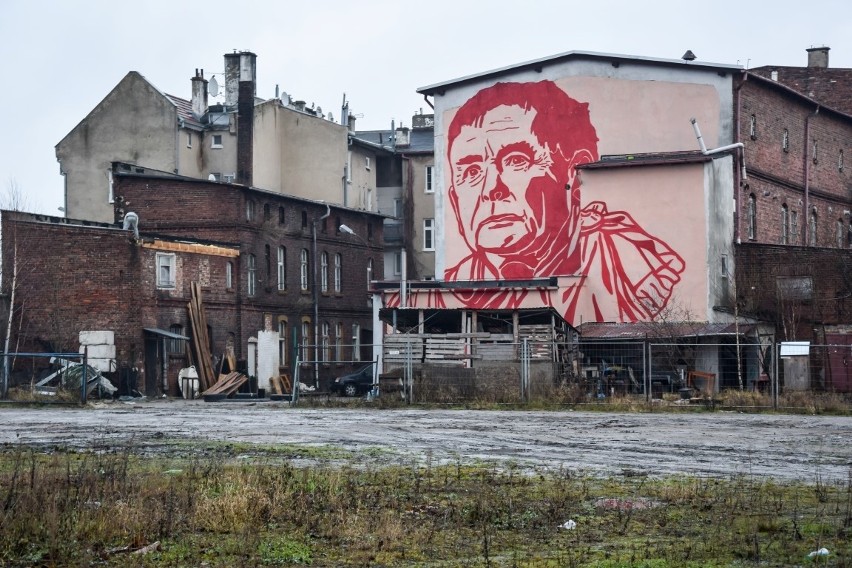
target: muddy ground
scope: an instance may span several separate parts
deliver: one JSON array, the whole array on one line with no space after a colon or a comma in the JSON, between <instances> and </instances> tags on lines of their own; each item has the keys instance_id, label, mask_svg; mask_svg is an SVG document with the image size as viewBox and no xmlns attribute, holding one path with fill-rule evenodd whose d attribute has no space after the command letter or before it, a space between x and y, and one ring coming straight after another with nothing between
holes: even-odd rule
<instances>
[{"instance_id":1,"label":"muddy ground","mask_svg":"<svg viewBox=\"0 0 852 568\"><path fill-rule=\"evenodd\" d=\"M562 468L594 474L692 474L706 476L728 476L740 474L808 482L846 482L852 470L852 417L693 412L652 414L570 411L497 411L347 408L291 408L284 402L216 402L166 400L136 403L96 403L85 408L53 407L29 408L0 406L0 445L46 448L114 448L128 445L150 454L182 454L194 446L226 448L233 444L234 458L280 444L308 449L320 446L353 453L356 461L387 464L492 462L502 466L513 464L531 470Z\"/></svg>"}]
</instances>

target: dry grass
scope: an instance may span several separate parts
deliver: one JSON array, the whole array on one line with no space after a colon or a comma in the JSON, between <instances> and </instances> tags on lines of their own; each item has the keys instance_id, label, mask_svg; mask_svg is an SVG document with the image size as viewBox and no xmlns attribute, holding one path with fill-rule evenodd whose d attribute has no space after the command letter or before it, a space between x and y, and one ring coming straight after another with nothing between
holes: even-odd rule
<instances>
[{"instance_id":1,"label":"dry grass","mask_svg":"<svg viewBox=\"0 0 852 568\"><path fill-rule=\"evenodd\" d=\"M787 486L752 478L712 479L682 477L658 480L640 477L599 479L569 471L533 475L519 471L467 466L366 468L357 467L301 469L283 463L211 460L168 461L139 458L130 448L114 454L41 454L23 450L0 454L0 566L103 566L271 566L309 564L316 566L511 566L524 567L591 566L599 567L777 566L803 563L807 552L826 546L832 566L852 566L852 483ZM134 556L131 551L159 540L159 551ZM577 522L573 531L558 528L568 518Z\"/></svg>"}]
</instances>

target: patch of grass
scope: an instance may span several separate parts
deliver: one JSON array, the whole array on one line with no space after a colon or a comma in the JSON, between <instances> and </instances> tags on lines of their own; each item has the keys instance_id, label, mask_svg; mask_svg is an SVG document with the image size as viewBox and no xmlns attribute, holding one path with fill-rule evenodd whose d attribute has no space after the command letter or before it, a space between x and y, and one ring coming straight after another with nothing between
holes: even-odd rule
<instances>
[{"instance_id":1,"label":"patch of grass","mask_svg":"<svg viewBox=\"0 0 852 568\"><path fill-rule=\"evenodd\" d=\"M0 451L0 565L206 566L452 566L712 568L719 566L775 566L803 564L807 553L823 546L831 550L830 563L839 567L852 565L852 483L784 484L742 476L718 479L679 476L660 479L632 475L598 478L568 470L532 474L518 468L471 464L379 467L358 462L303 468L274 453L239 461L220 453L205 457L151 459L127 449L111 453L84 452L43 454L28 450ZM159 549L140 556L132 552L157 540ZM570 518L577 524L573 531L559 527ZM230 445L230 451L240 453L246 448Z\"/></svg>"}]
</instances>

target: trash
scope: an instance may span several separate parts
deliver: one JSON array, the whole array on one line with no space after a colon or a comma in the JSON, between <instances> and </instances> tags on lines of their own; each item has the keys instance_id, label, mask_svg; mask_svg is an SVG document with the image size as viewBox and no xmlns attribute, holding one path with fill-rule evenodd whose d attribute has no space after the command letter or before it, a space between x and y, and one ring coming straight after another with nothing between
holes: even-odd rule
<instances>
[{"instance_id":1,"label":"trash","mask_svg":"<svg viewBox=\"0 0 852 568\"><path fill-rule=\"evenodd\" d=\"M570 519L561 525L558 526L561 528L567 530L572 530L576 528L576 521Z\"/></svg>"},{"instance_id":2,"label":"trash","mask_svg":"<svg viewBox=\"0 0 852 568\"><path fill-rule=\"evenodd\" d=\"M151 544L134 551L133 554L138 555L142 555L157 551L160 549L160 541L156 541Z\"/></svg>"},{"instance_id":3,"label":"trash","mask_svg":"<svg viewBox=\"0 0 852 568\"><path fill-rule=\"evenodd\" d=\"M829 551L828 549L823 547L815 551L810 552L807 556L809 558L813 558L821 556L827 556L829 555Z\"/></svg>"},{"instance_id":4,"label":"trash","mask_svg":"<svg viewBox=\"0 0 852 568\"><path fill-rule=\"evenodd\" d=\"M84 365L59 358L51 358L51 363L59 365L61 369L46 377L34 385L36 391L45 394L55 394L55 390L49 387L50 383L58 381L60 386L69 389L79 391L84 372ZM86 390L87 398L93 394L101 398L110 398L119 390L112 385L110 381L104 377L93 367L86 365Z\"/></svg>"},{"instance_id":5,"label":"trash","mask_svg":"<svg viewBox=\"0 0 852 568\"><path fill-rule=\"evenodd\" d=\"M307 385L307 384L300 382L299 385L299 390L309 392L315 391L317 387Z\"/></svg>"}]
</instances>

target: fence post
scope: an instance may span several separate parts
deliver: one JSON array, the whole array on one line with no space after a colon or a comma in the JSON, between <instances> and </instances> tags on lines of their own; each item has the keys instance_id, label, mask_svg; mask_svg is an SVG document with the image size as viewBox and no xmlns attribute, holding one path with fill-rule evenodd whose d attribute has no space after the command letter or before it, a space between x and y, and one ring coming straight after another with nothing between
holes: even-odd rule
<instances>
[{"instance_id":1,"label":"fence post","mask_svg":"<svg viewBox=\"0 0 852 568\"><path fill-rule=\"evenodd\" d=\"M647 346L647 366L645 376L643 382L643 386L645 393L646 402L650 404L652 401L652 370L653 366L652 353L652 344L648 343ZM644 356L645 350L644 349L643 354Z\"/></svg>"},{"instance_id":2,"label":"fence post","mask_svg":"<svg viewBox=\"0 0 852 568\"><path fill-rule=\"evenodd\" d=\"M773 337L774 347L774 375L771 383L773 407L774 411L778 409L779 374L780 344L776 342Z\"/></svg>"},{"instance_id":3,"label":"fence post","mask_svg":"<svg viewBox=\"0 0 852 568\"><path fill-rule=\"evenodd\" d=\"M88 368L88 346L84 347L83 360L83 367L81 377L81 404L85 405L87 397Z\"/></svg>"},{"instance_id":4,"label":"fence post","mask_svg":"<svg viewBox=\"0 0 852 568\"><path fill-rule=\"evenodd\" d=\"M522 341L520 363L521 371L520 375L521 381L521 398L522 402L529 402L529 337L524 337Z\"/></svg>"}]
</instances>

